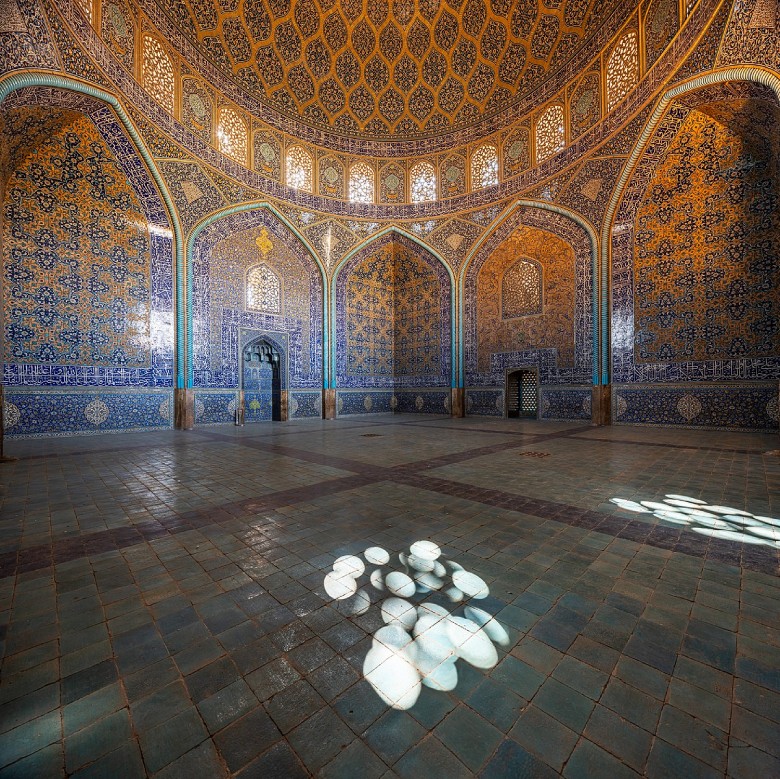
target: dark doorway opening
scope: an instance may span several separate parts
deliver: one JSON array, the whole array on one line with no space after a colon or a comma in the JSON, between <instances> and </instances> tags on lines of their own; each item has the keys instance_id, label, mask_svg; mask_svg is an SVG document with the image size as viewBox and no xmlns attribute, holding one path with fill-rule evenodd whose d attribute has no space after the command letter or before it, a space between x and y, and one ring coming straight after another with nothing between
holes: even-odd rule
<instances>
[{"instance_id":1,"label":"dark doorway opening","mask_svg":"<svg viewBox=\"0 0 780 779\"><path fill-rule=\"evenodd\" d=\"M282 365L281 354L277 348L264 339L259 339L251 343L244 348L242 356L242 387L244 394L245 422L265 421L282 421L281 408L281 373Z\"/></svg>"},{"instance_id":2,"label":"dark doorway opening","mask_svg":"<svg viewBox=\"0 0 780 779\"><path fill-rule=\"evenodd\" d=\"M538 373L534 370L517 370L507 374L506 385L506 399L507 417L514 418L531 418L536 419L538 415Z\"/></svg>"}]
</instances>

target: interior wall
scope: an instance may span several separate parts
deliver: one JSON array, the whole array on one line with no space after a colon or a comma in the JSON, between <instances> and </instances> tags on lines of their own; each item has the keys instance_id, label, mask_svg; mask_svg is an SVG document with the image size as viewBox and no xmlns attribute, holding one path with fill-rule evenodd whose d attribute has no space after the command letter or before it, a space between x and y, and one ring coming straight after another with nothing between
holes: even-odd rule
<instances>
[{"instance_id":1,"label":"interior wall","mask_svg":"<svg viewBox=\"0 0 780 779\"><path fill-rule=\"evenodd\" d=\"M336 361L339 414L349 414L396 410L429 413L446 413L449 408L452 341L451 336L451 281L441 262L420 246L400 235L390 234L370 244L358 253L340 270L336 287Z\"/></svg>"},{"instance_id":2,"label":"interior wall","mask_svg":"<svg viewBox=\"0 0 780 779\"><path fill-rule=\"evenodd\" d=\"M469 268L466 275L464 337L467 409L468 414L503 416L505 412L505 383L507 373L523 367L538 371L540 390L540 417L550 419L591 419L592 328L592 247L584 229L571 220L553 213L529 208L520 211L497 231Z\"/></svg>"},{"instance_id":3,"label":"interior wall","mask_svg":"<svg viewBox=\"0 0 780 779\"><path fill-rule=\"evenodd\" d=\"M295 235L267 209L259 208L222 218L204 229L196 240L192 264L193 286L192 310L194 385L196 390L195 415L197 424L233 421L240 387L240 355L245 346L259 337L265 337L283 353L285 368L281 389L288 391L289 417L321 416L322 358L322 285L316 264ZM279 280L278 299L251 299L252 271L264 266Z\"/></svg>"},{"instance_id":4,"label":"interior wall","mask_svg":"<svg viewBox=\"0 0 780 779\"><path fill-rule=\"evenodd\" d=\"M89 115L79 111L49 106L18 106L2 111L4 181L2 238L4 383L6 387L6 431L8 435L50 435L170 427L172 420L173 346L172 241L160 200L111 111L94 106Z\"/></svg>"},{"instance_id":5,"label":"interior wall","mask_svg":"<svg viewBox=\"0 0 780 779\"><path fill-rule=\"evenodd\" d=\"M666 121L669 143L650 170L639 170L638 177L643 187L632 217L631 239L622 241L614 272L630 264L630 275L615 275L616 292L613 313L613 371L616 394L612 412L617 423L663 424L754 429L777 427L777 371L780 363L780 233L778 162L780 110L774 101L746 98L708 100L705 94L693 106L675 105Z\"/></svg>"}]
</instances>

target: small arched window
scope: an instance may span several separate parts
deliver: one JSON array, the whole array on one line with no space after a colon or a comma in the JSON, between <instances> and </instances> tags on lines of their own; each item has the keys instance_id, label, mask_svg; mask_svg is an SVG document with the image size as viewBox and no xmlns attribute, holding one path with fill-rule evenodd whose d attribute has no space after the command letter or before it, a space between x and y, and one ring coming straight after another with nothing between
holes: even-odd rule
<instances>
[{"instance_id":1,"label":"small arched window","mask_svg":"<svg viewBox=\"0 0 780 779\"><path fill-rule=\"evenodd\" d=\"M248 139L248 134L246 125L239 113L231 108L224 107L219 110L219 118L217 126L217 135L218 147L220 151L243 165L247 165Z\"/></svg>"},{"instance_id":2,"label":"small arched window","mask_svg":"<svg viewBox=\"0 0 780 779\"><path fill-rule=\"evenodd\" d=\"M351 166L349 173L349 201L357 203L374 203L374 171L369 165L363 162L359 162Z\"/></svg>"},{"instance_id":3,"label":"small arched window","mask_svg":"<svg viewBox=\"0 0 780 779\"><path fill-rule=\"evenodd\" d=\"M472 189L478 189L494 185L499 183L499 165L497 148L491 144L485 144L474 151L471 158L471 179Z\"/></svg>"},{"instance_id":4,"label":"small arched window","mask_svg":"<svg viewBox=\"0 0 780 779\"><path fill-rule=\"evenodd\" d=\"M175 99L175 86L174 70L172 62L161 43L154 37L150 35L145 35L143 40L142 55L142 80L144 88L156 101L172 114L174 113Z\"/></svg>"},{"instance_id":5,"label":"small arched window","mask_svg":"<svg viewBox=\"0 0 780 779\"><path fill-rule=\"evenodd\" d=\"M639 75L638 36L633 30L626 33L615 46L608 60L606 71L607 101L609 110L615 107L637 84Z\"/></svg>"},{"instance_id":6,"label":"small arched window","mask_svg":"<svg viewBox=\"0 0 780 779\"><path fill-rule=\"evenodd\" d=\"M312 192L313 184L313 167L311 154L299 146L292 146L287 149L285 161L286 165L286 181L288 186L308 192Z\"/></svg>"},{"instance_id":7,"label":"small arched window","mask_svg":"<svg viewBox=\"0 0 780 779\"><path fill-rule=\"evenodd\" d=\"M565 144L564 109L560 104L552 104L537 119L535 136L536 146L536 159L538 163L564 148Z\"/></svg>"},{"instance_id":8,"label":"small arched window","mask_svg":"<svg viewBox=\"0 0 780 779\"><path fill-rule=\"evenodd\" d=\"M542 313L543 305L542 278L542 269L538 263L529 259L521 259L510 267L505 273L502 279L501 290L502 318L507 319L522 317Z\"/></svg>"},{"instance_id":9,"label":"small arched window","mask_svg":"<svg viewBox=\"0 0 780 779\"><path fill-rule=\"evenodd\" d=\"M279 277L266 263L251 267L247 274L246 295L246 308L252 310L277 314L281 313L281 282Z\"/></svg>"},{"instance_id":10,"label":"small arched window","mask_svg":"<svg viewBox=\"0 0 780 779\"><path fill-rule=\"evenodd\" d=\"M433 164L426 161L417 163L413 166L410 172L410 193L412 202L417 202L432 201L436 199L436 173Z\"/></svg>"}]
</instances>

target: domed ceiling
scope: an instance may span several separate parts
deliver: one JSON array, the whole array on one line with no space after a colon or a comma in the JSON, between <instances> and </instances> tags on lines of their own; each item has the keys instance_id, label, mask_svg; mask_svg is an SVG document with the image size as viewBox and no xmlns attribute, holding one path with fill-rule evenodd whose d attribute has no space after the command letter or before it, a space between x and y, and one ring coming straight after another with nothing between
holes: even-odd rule
<instances>
[{"instance_id":1,"label":"domed ceiling","mask_svg":"<svg viewBox=\"0 0 780 779\"><path fill-rule=\"evenodd\" d=\"M574 57L611 16L626 17L635 3L612 0L319 0L178 0L162 5L172 22L221 70L262 103L317 128L346 135L379 139L414 137L449 131L476 123L518 101Z\"/></svg>"}]
</instances>

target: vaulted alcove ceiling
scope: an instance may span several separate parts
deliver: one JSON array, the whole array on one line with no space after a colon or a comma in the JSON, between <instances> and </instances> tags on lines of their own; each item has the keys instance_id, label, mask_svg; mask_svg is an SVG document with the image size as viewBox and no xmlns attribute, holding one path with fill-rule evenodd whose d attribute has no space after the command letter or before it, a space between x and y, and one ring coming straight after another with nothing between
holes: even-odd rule
<instances>
[{"instance_id":1,"label":"vaulted alcove ceiling","mask_svg":"<svg viewBox=\"0 0 780 779\"><path fill-rule=\"evenodd\" d=\"M267 107L321 130L352 136L380 139L422 137L485 122L488 133L491 117L535 91L556 73L588 64L579 60L597 55L599 43L633 11L637 3L614 0L177 0L160 6L182 33L223 73Z\"/></svg>"}]
</instances>

